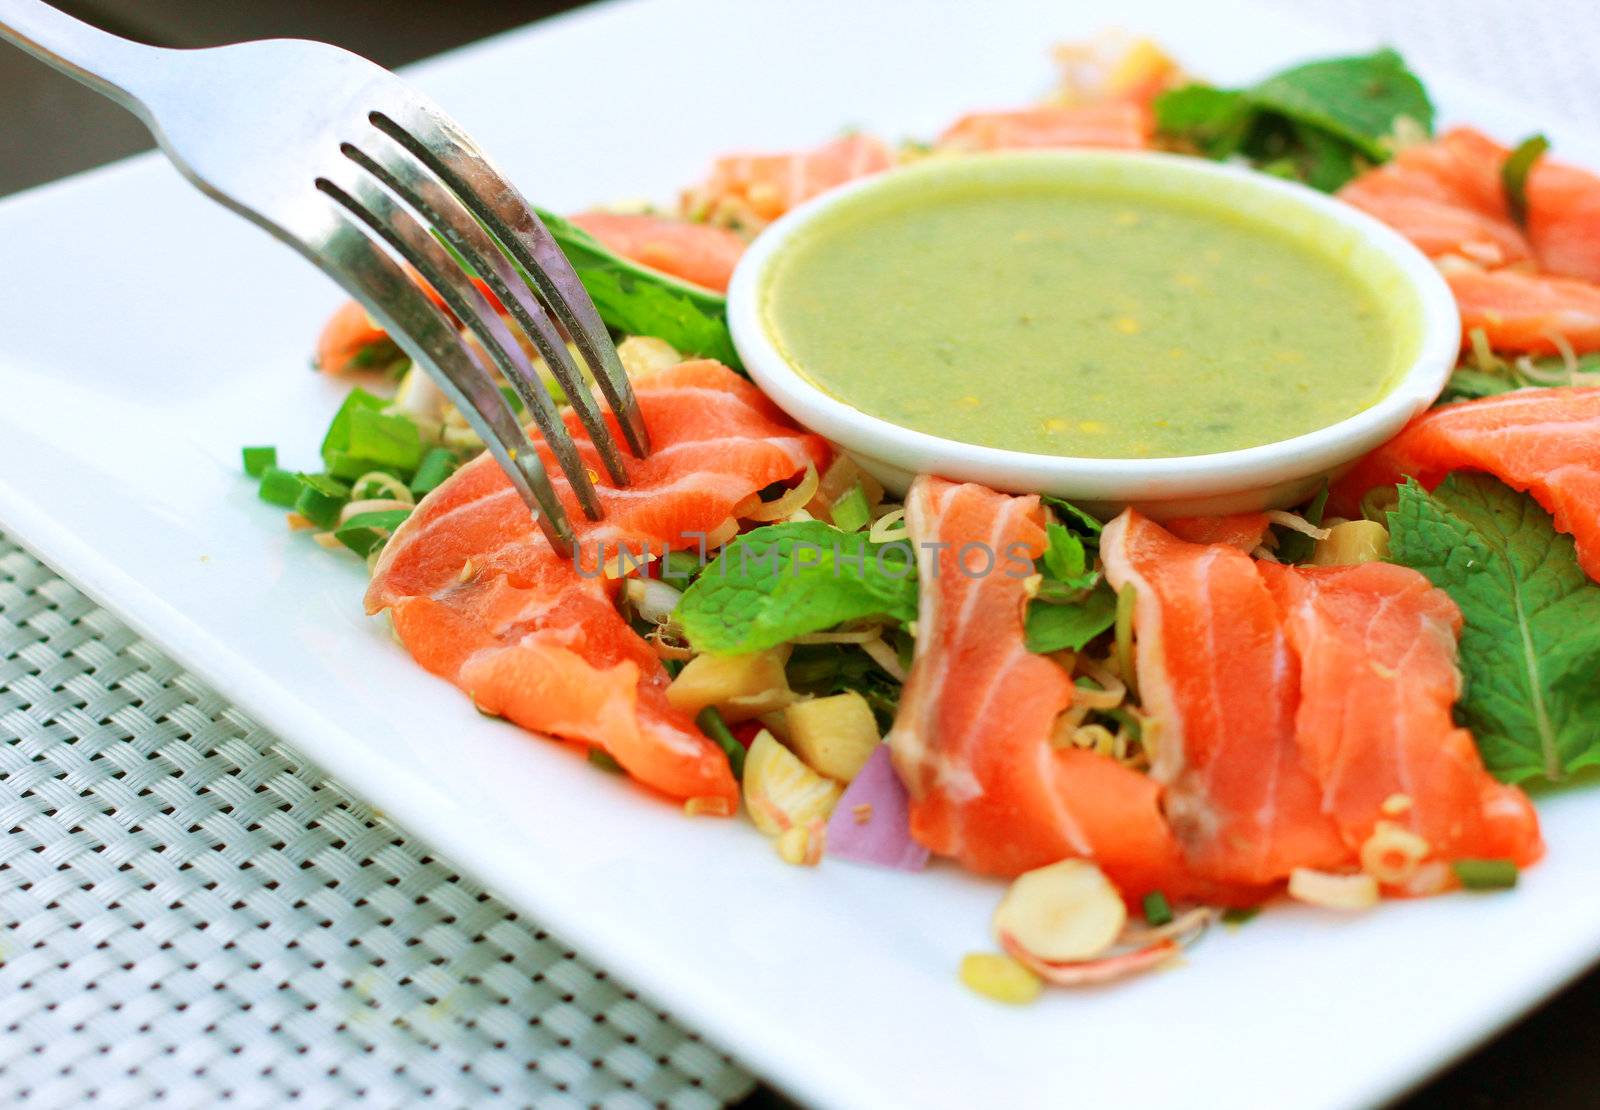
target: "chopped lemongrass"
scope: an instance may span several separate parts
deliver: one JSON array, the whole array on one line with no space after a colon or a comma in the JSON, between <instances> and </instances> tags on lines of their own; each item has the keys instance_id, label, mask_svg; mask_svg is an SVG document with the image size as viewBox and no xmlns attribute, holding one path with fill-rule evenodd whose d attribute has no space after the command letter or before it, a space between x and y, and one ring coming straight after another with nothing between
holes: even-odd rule
<instances>
[{"instance_id":1,"label":"chopped lemongrass","mask_svg":"<svg viewBox=\"0 0 1600 1110\"><path fill-rule=\"evenodd\" d=\"M1048 962L1082 961L1097 958L1112 947L1126 922L1126 908L1118 890L1095 864L1081 859L1070 859L1023 873L1014 880L994 914L993 927L1008 951L1013 943L1032 957Z\"/></svg>"},{"instance_id":2,"label":"chopped lemongrass","mask_svg":"<svg viewBox=\"0 0 1600 1110\"><path fill-rule=\"evenodd\" d=\"M1291 873L1287 889L1290 896L1305 903L1332 910L1351 911L1368 909L1377 904L1380 894L1377 880L1369 874L1336 874L1297 866Z\"/></svg>"},{"instance_id":3,"label":"chopped lemongrass","mask_svg":"<svg viewBox=\"0 0 1600 1110\"><path fill-rule=\"evenodd\" d=\"M1165 895L1159 891L1153 891L1145 896L1142 902L1143 914L1148 925L1158 927L1171 923L1174 919L1173 912Z\"/></svg>"},{"instance_id":4,"label":"chopped lemongrass","mask_svg":"<svg viewBox=\"0 0 1600 1110\"><path fill-rule=\"evenodd\" d=\"M1464 889L1472 890L1500 890L1513 888L1518 883L1519 869L1513 861L1501 859L1462 859L1451 862L1452 870Z\"/></svg>"},{"instance_id":5,"label":"chopped lemongrass","mask_svg":"<svg viewBox=\"0 0 1600 1110\"><path fill-rule=\"evenodd\" d=\"M385 500L401 502L406 505L414 505L415 497L405 483L386 471L375 470L366 472L354 480L351 485L351 496L353 501Z\"/></svg>"},{"instance_id":6,"label":"chopped lemongrass","mask_svg":"<svg viewBox=\"0 0 1600 1110\"><path fill-rule=\"evenodd\" d=\"M301 490L301 484L298 473L273 466L269 466L263 471L258 488L258 494L261 499L271 504L286 508L293 508Z\"/></svg>"},{"instance_id":7,"label":"chopped lemongrass","mask_svg":"<svg viewBox=\"0 0 1600 1110\"><path fill-rule=\"evenodd\" d=\"M746 753L746 749L731 732L721 715L715 707L707 706L696 716L696 722L703 732L723 750L728 759L733 775L737 779L743 775Z\"/></svg>"},{"instance_id":8,"label":"chopped lemongrass","mask_svg":"<svg viewBox=\"0 0 1600 1110\"><path fill-rule=\"evenodd\" d=\"M960 979L969 989L992 1000L1013 1005L1023 1005L1036 1001L1042 990L1042 982L1039 977L1011 956L995 953L971 953L962 958L959 973Z\"/></svg>"},{"instance_id":9,"label":"chopped lemongrass","mask_svg":"<svg viewBox=\"0 0 1600 1110\"><path fill-rule=\"evenodd\" d=\"M333 534L337 542L364 558L369 557L384 544L392 533L410 514L412 508L403 506L380 511L361 512L341 519L341 523Z\"/></svg>"},{"instance_id":10,"label":"chopped lemongrass","mask_svg":"<svg viewBox=\"0 0 1600 1110\"><path fill-rule=\"evenodd\" d=\"M277 451L275 446L245 446L241 450L243 468L247 476L260 479L268 469L277 467Z\"/></svg>"},{"instance_id":11,"label":"chopped lemongrass","mask_svg":"<svg viewBox=\"0 0 1600 1110\"><path fill-rule=\"evenodd\" d=\"M1322 540L1328 538L1329 530L1318 526L1300 515L1282 510L1268 510L1265 514L1271 522L1316 540Z\"/></svg>"},{"instance_id":12,"label":"chopped lemongrass","mask_svg":"<svg viewBox=\"0 0 1600 1110\"><path fill-rule=\"evenodd\" d=\"M860 648L892 678L899 682L905 682L908 672L897 651L880 637L859 644Z\"/></svg>"},{"instance_id":13,"label":"chopped lemongrass","mask_svg":"<svg viewBox=\"0 0 1600 1110\"><path fill-rule=\"evenodd\" d=\"M644 620L654 625L665 625L669 623L673 613L683 595L681 591L661 580L650 578L631 578L626 580L625 588L626 596L635 613Z\"/></svg>"},{"instance_id":14,"label":"chopped lemongrass","mask_svg":"<svg viewBox=\"0 0 1600 1110\"><path fill-rule=\"evenodd\" d=\"M871 511L862 485L858 482L853 485L833 503L831 514L834 526L846 532L855 532L870 523Z\"/></svg>"},{"instance_id":15,"label":"chopped lemongrass","mask_svg":"<svg viewBox=\"0 0 1600 1110\"><path fill-rule=\"evenodd\" d=\"M1361 846L1358 854L1363 871L1387 886L1399 886L1408 882L1417 874L1431 850L1428 841L1413 831L1390 821L1381 820L1375 823L1373 832Z\"/></svg>"},{"instance_id":16,"label":"chopped lemongrass","mask_svg":"<svg viewBox=\"0 0 1600 1110\"><path fill-rule=\"evenodd\" d=\"M904 508L897 508L879 516L872 524L869 530L869 538L873 543L886 544L904 540L909 537L909 530L904 521L905 513Z\"/></svg>"},{"instance_id":17,"label":"chopped lemongrass","mask_svg":"<svg viewBox=\"0 0 1600 1110\"><path fill-rule=\"evenodd\" d=\"M1117 593L1115 620L1115 659L1119 675L1129 691L1136 697L1138 692L1137 677L1135 673L1135 654L1133 636L1133 626L1137 597L1135 588L1132 583L1127 583Z\"/></svg>"},{"instance_id":18,"label":"chopped lemongrass","mask_svg":"<svg viewBox=\"0 0 1600 1110\"><path fill-rule=\"evenodd\" d=\"M619 774L623 773L623 769L616 759L603 749L598 747L590 747L587 753L588 762L601 769L610 773Z\"/></svg>"},{"instance_id":19,"label":"chopped lemongrass","mask_svg":"<svg viewBox=\"0 0 1600 1110\"><path fill-rule=\"evenodd\" d=\"M758 502L741 514L751 520L761 522L783 520L808 503L816 493L820 479L814 465L808 464L805 473L798 484L786 491L775 500L768 502Z\"/></svg>"},{"instance_id":20,"label":"chopped lemongrass","mask_svg":"<svg viewBox=\"0 0 1600 1110\"><path fill-rule=\"evenodd\" d=\"M419 498L432 491L454 472L457 465L456 453L444 447L436 447L429 450L423 457L409 485L410 492Z\"/></svg>"}]
</instances>

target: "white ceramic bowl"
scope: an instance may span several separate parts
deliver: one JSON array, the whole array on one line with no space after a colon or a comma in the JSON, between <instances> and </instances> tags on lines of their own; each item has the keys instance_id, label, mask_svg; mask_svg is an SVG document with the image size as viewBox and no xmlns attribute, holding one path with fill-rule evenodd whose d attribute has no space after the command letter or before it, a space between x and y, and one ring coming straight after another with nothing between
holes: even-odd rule
<instances>
[{"instance_id":1,"label":"white ceramic bowl","mask_svg":"<svg viewBox=\"0 0 1600 1110\"><path fill-rule=\"evenodd\" d=\"M1053 493L1105 514L1131 504L1157 517L1229 513L1292 505L1312 495L1326 479L1386 440L1439 397L1460 350L1460 320L1453 297L1434 265L1400 235L1354 208L1309 188L1233 166L1173 155L1103 151L1052 151L1000 154L929 162L858 181L807 202L769 227L742 258L729 288L728 311L733 340L752 378L795 420L838 444L889 488L901 493L915 474L930 473L1010 491ZM823 392L795 370L770 336L763 307L769 268L790 242L820 216L868 194L912 186L911 176L932 174L1014 182L1018 173L1125 186L1143 196L1205 192L1265 225L1280 227L1345 264L1378 291L1403 330L1399 340L1408 359L1390 391L1369 408L1332 425L1280 442L1214 454L1146 459L1109 459L1045 455L971 444L915 431L861 411Z\"/></svg>"}]
</instances>

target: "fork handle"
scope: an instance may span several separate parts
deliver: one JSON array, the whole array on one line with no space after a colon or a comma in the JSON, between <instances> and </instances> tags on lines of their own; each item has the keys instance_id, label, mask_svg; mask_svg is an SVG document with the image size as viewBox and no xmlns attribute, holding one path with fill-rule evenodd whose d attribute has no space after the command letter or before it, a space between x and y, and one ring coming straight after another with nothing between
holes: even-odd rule
<instances>
[{"instance_id":1,"label":"fork handle","mask_svg":"<svg viewBox=\"0 0 1600 1110\"><path fill-rule=\"evenodd\" d=\"M149 46L116 36L68 15L39 0L0 0L0 36L50 65L138 113L141 107L138 89L159 71L159 57L172 52L163 48Z\"/></svg>"}]
</instances>

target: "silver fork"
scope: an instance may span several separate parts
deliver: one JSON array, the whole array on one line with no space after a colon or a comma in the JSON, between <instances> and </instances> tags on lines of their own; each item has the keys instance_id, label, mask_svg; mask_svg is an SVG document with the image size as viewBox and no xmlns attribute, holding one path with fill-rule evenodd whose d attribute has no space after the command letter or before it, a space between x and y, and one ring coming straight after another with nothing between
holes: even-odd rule
<instances>
[{"instance_id":1,"label":"silver fork","mask_svg":"<svg viewBox=\"0 0 1600 1110\"><path fill-rule=\"evenodd\" d=\"M518 192L456 124L390 72L348 51L309 40L264 40L208 49L178 50L141 45L103 32L36 0L0 0L0 35L131 110L145 123L175 166L203 192L297 249L357 299L415 363L427 370L480 435L557 550L570 555L573 529L541 460L491 373L468 348L454 323L421 292L399 263L410 263L439 294L525 403L588 519L602 516L593 481L543 382L505 322L473 284L458 257L485 280L556 376L616 485L628 483L621 450L560 333L571 335L634 456L648 454L649 442L636 399L604 324L566 257Z\"/></svg>"}]
</instances>

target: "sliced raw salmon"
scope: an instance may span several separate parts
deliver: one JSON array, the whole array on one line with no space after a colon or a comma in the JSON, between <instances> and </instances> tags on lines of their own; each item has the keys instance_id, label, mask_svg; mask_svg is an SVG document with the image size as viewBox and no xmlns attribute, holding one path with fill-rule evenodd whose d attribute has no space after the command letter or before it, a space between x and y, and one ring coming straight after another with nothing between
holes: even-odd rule
<instances>
[{"instance_id":1,"label":"sliced raw salmon","mask_svg":"<svg viewBox=\"0 0 1600 1110\"><path fill-rule=\"evenodd\" d=\"M875 137L852 133L811 150L784 153L732 155L716 160L707 181L685 192L682 207L688 217L752 233L801 203L845 182L890 168L892 160L889 149Z\"/></svg>"},{"instance_id":2,"label":"sliced raw salmon","mask_svg":"<svg viewBox=\"0 0 1600 1110\"><path fill-rule=\"evenodd\" d=\"M1149 147L1153 131L1153 118L1146 105L1127 101L1110 101L1101 103L1070 105L1046 105L1010 111L974 113L961 117L942 134L937 145L943 148L972 151L1090 147L1141 149Z\"/></svg>"},{"instance_id":3,"label":"sliced raw salmon","mask_svg":"<svg viewBox=\"0 0 1600 1110\"><path fill-rule=\"evenodd\" d=\"M1530 261L1534 252L1527 238L1512 220L1500 181L1500 170L1509 151L1475 130L1459 127L1433 142L1403 149L1392 161L1365 173L1342 188L1337 195L1398 230L1432 258L1453 253L1490 266Z\"/></svg>"},{"instance_id":4,"label":"sliced raw salmon","mask_svg":"<svg viewBox=\"0 0 1600 1110\"><path fill-rule=\"evenodd\" d=\"M382 369L401 359L403 355L384 330L371 319L364 306L353 299L340 306L326 323L318 339L313 361L316 368L325 373L336 375L364 369Z\"/></svg>"},{"instance_id":5,"label":"sliced raw salmon","mask_svg":"<svg viewBox=\"0 0 1600 1110\"><path fill-rule=\"evenodd\" d=\"M720 292L725 292L733 270L745 248L745 241L723 227L649 215L592 211L571 216L571 222L593 235L611 250L631 260L689 282Z\"/></svg>"},{"instance_id":6,"label":"sliced raw salmon","mask_svg":"<svg viewBox=\"0 0 1600 1110\"><path fill-rule=\"evenodd\" d=\"M1492 349L1505 352L1551 354L1561 351L1558 337L1578 353L1600 350L1600 286L1583 281L1511 269L1487 270L1458 259L1445 259L1440 266L1454 294L1462 317L1464 337L1470 337L1473 329L1482 329Z\"/></svg>"},{"instance_id":7,"label":"sliced raw salmon","mask_svg":"<svg viewBox=\"0 0 1600 1110\"><path fill-rule=\"evenodd\" d=\"M1541 157L1526 179L1527 231L1542 270L1553 274L1600 283L1600 177L1589 171Z\"/></svg>"},{"instance_id":8,"label":"sliced raw salmon","mask_svg":"<svg viewBox=\"0 0 1600 1110\"><path fill-rule=\"evenodd\" d=\"M1435 408L1409 424L1398 436L1369 455L1334 487L1329 510L1345 516L1359 515L1361 497L1374 487L1392 484L1408 475L1430 489L1455 469L1487 471L1514 488L1529 493L1553 516L1556 528L1574 536L1578 557L1590 577L1600 581L1600 387L1527 390Z\"/></svg>"},{"instance_id":9,"label":"sliced raw salmon","mask_svg":"<svg viewBox=\"0 0 1600 1110\"><path fill-rule=\"evenodd\" d=\"M1455 649L1462 616L1448 596L1411 568L1376 562L1346 567L1290 567L1262 563L1260 572L1279 607L1298 661L1300 696L1295 728L1302 754L1321 785L1322 804L1351 850L1361 854L1381 820L1423 838L1412 864L1464 858L1510 859L1523 866L1542 853L1537 819L1527 797L1517 788L1496 782L1486 771L1469 732L1454 725L1451 708L1461 689ZM1428 893L1451 884L1447 870L1440 865L1397 882L1411 893Z\"/></svg>"},{"instance_id":10,"label":"sliced raw salmon","mask_svg":"<svg viewBox=\"0 0 1600 1110\"><path fill-rule=\"evenodd\" d=\"M1162 522L1162 527L1174 537L1192 544L1223 544L1248 553L1253 551L1263 542L1270 527L1270 521L1266 513L1246 513L1217 517L1195 517L1175 518Z\"/></svg>"},{"instance_id":11,"label":"sliced raw salmon","mask_svg":"<svg viewBox=\"0 0 1600 1110\"><path fill-rule=\"evenodd\" d=\"M1157 889L1173 897L1220 896L1190 872L1159 808L1159 784L1107 756L1050 743L1056 717L1073 702L1072 682L1064 668L1024 647L1026 577L1046 544L1040 499L1005 495L981 486L919 476L906 498L906 521L917 550L920 590L916 653L888 739L897 769L911 794L911 833L921 844L978 872L1009 876L1071 857L1094 859L1130 900Z\"/></svg>"},{"instance_id":12,"label":"sliced raw salmon","mask_svg":"<svg viewBox=\"0 0 1600 1110\"><path fill-rule=\"evenodd\" d=\"M797 430L758 389L720 364L701 360L658 371L636 382L638 399L655 448L646 460L628 460L629 487L614 489L576 417L568 413L568 427L596 478L605 520L593 523L584 518L546 447L538 445L577 534L573 561L555 554L492 458L486 454L464 467L422 501L384 549L367 594L368 612L390 609L398 636L422 665L462 687L485 712L499 713L529 729L604 748L635 778L671 796L717 798L735 806L738 792L722 751L665 702L666 671L611 604L618 581L598 572L623 547L637 555L670 547L693 550L749 495L828 460L825 442Z\"/></svg>"},{"instance_id":13,"label":"sliced raw salmon","mask_svg":"<svg viewBox=\"0 0 1600 1110\"><path fill-rule=\"evenodd\" d=\"M1119 590L1130 585L1136 590L1137 678L1153 754L1150 777L1165 786L1165 814L1192 868L1207 877L1226 882L1264 884L1286 878L1297 867L1328 868L1346 861L1350 854L1321 805L1321 790L1302 760L1296 737L1296 709L1300 703L1295 661L1272 598L1248 555L1228 544L1188 544L1131 509L1106 526L1100 548L1108 581Z\"/></svg>"}]
</instances>

